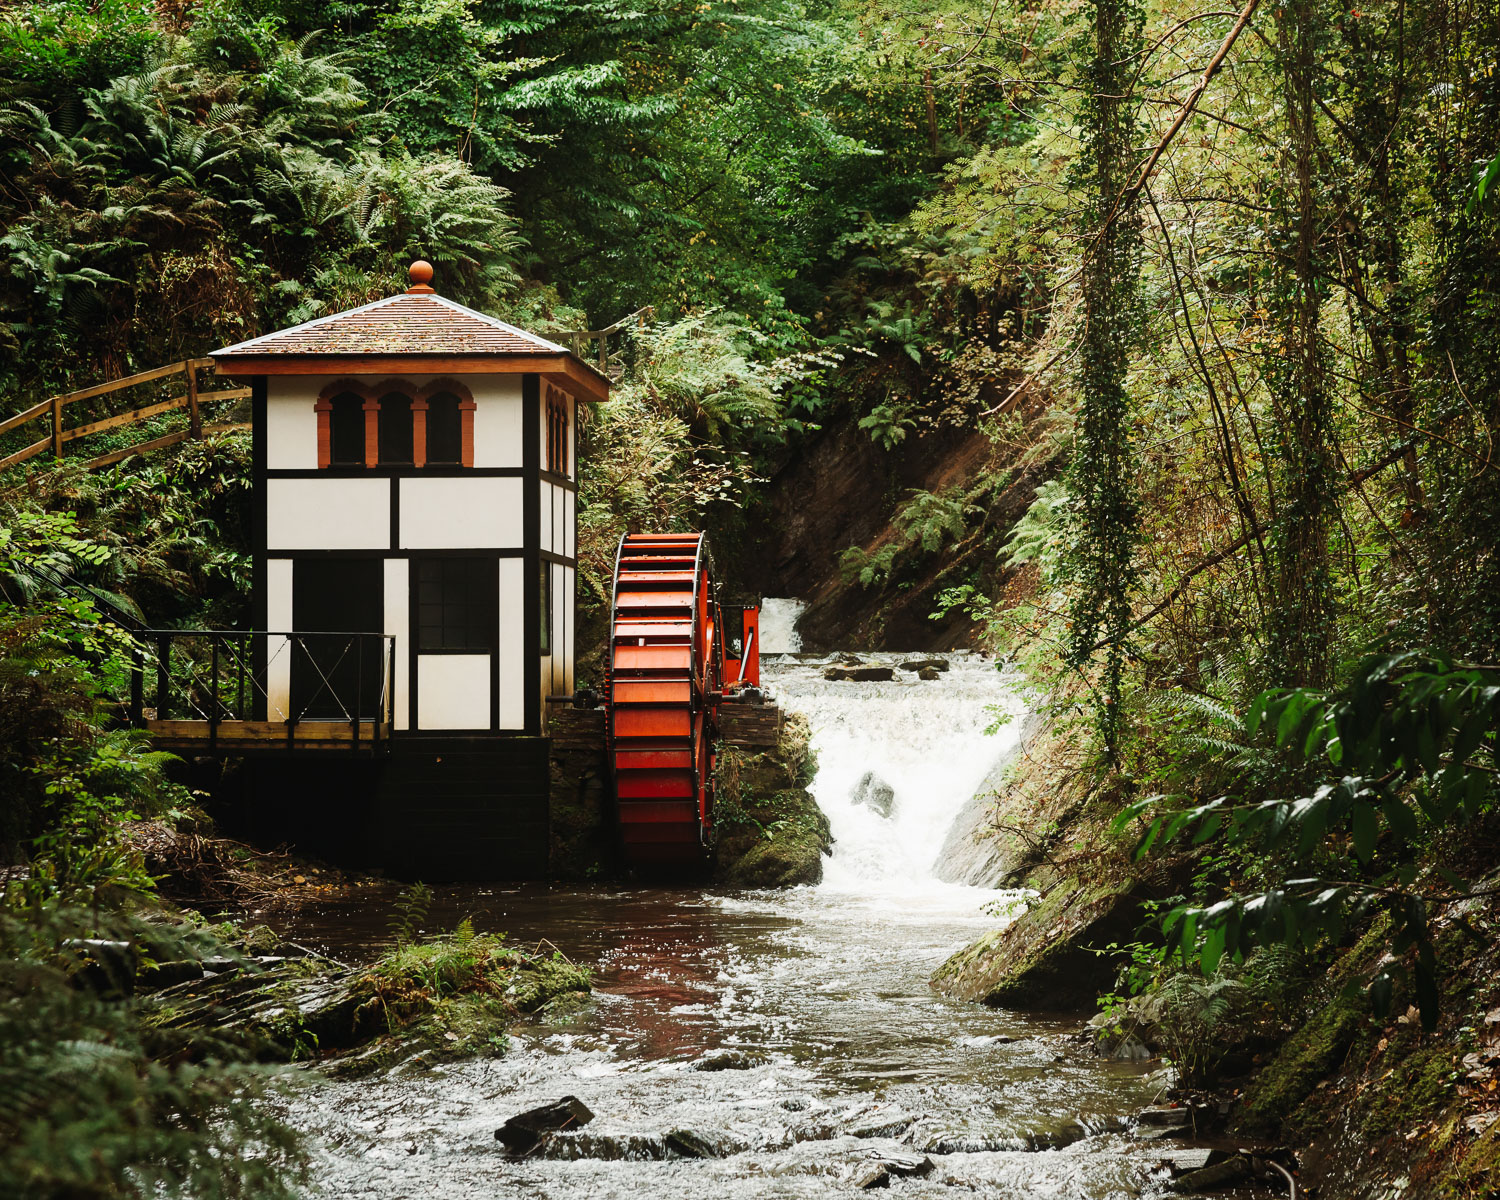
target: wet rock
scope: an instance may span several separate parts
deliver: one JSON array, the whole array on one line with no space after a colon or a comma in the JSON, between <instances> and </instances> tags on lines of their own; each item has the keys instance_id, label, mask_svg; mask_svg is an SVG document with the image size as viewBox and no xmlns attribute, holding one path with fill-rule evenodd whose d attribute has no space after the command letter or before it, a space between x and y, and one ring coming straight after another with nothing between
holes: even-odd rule
<instances>
[{"instance_id":1,"label":"wet rock","mask_svg":"<svg viewBox=\"0 0 1500 1200\"><path fill-rule=\"evenodd\" d=\"M907 660L898 664L901 670L919 673L923 671L946 672L950 669L950 664L947 659L940 657L926 657Z\"/></svg>"},{"instance_id":2,"label":"wet rock","mask_svg":"<svg viewBox=\"0 0 1500 1200\"><path fill-rule=\"evenodd\" d=\"M846 1131L849 1136L860 1139L897 1138L906 1133L913 1126L915 1118L908 1114L898 1111L878 1110L864 1115L849 1126Z\"/></svg>"},{"instance_id":3,"label":"wet rock","mask_svg":"<svg viewBox=\"0 0 1500 1200\"><path fill-rule=\"evenodd\" d=\"M1134 1119L1139 1126L1179 1129L1189 1127L1192 1122L1192 1110L1180 1107L1158 1106L1141 1110Z\"/></svg>"},{"instance_id":4,"label":"wet rock","mask_svg":"<svg viewBox=\"0 0 1500 1200\"><path fill-rule=\"evenodd\" d=\"M823 673L823 679L833 681L862 682L888 682L894 679L894 668L882 666L860 666L856 667L827 667Z\"/></svg>"},{"instance_id":5,"label":"wet rock","mask_svg":"<svg viewBox=\"0 0 1500 1200\"><path fill-rule=\"evenodd\" d=\"M1058 1012L1088 1008L1114 982L1119 964L1119 951L1109 949L1127 943L1146 917L1143 903L1155 891L1145 881L1122 877L1089 878L1081 875L1059 880L1042 900L1004 928L991 933L952 956L935 972L930 985L945 995L994 1007L1039 1008Z\"/></svg>"},{"instance_id":6,"label":"wet rock","mask_svg":"<svg viewBox=\"0 0 1500 1200\"><path fill-rule=\"evenodd\" d=\"M891 816L895 798L895 792L893 787L873 772L866 772L861 776L852 793L851 803L856 806L867 806L884 818Z\"/></svg>"},{"instance_id":7,"label":"wet rock","mask_svg":"<svg viewBox=\"0 0 1500 1200\"><path fill-rule=\"evenodd\" d=\"M808 1110L811 1106L811 1101L805 1097L789 1097L781 1102L780 1107L784 1110L790 1112L803 1112Z\"/></svg>"},{"instance_id":8,"label":"wet rock","mask_svg":"<svg viewBox=\"0 0 1500 1200\"><path fill-rule=\"evenodd\" d=\"M1034 714L1024 718L1016 746L1001 757L954 820L933 869L942 881L994 888L1012 884L1034 854L1035 844L1009 831L1010 826L1039 826L1055 819L1056 814L1012 811L1000 808L997 797L1010 794L1009 775L1023 748L1031 743L1044 722Z\"/></svg>"},{"instance_id":9,"label":"wet rock","mask_svg":"<svg viewBox=\"0 0 1500 1200\"><path fill-rule=\"evenodd\" d=\"M942 673L938 668L932 667L923 667L917 672L919 680L928 681L936 681L942 677Z\"/></svg>"},{"instance_id":10,"label":"wet rock","mask_svg":"<svg viewBox=\"0 0 1500 1200\"><path fill-rule=\"evenodd\" d=\"M593 1113L575 1096L566 1096L560 1099L519 1114L507 1120L495 1133L495 1138L506 1146L512 1153L520 1154L533 1150L546 1134L588 1124L593 1118Z\"/></svg>"},{"instance_id":11,"label":"wet rock","mask_svg":"<svg viewBox=\"0 0 1500 1200\"><path fill-rule=\"evenodd\" d=\"M856 1169L852 1182L855 1187L866 1190L890 1187L891 1173L884 1164L875 1163Z\"/></svg>"},{"instance_id":12,"label":"wet rock","mask_svg":"<svg viewBox=\"0 0 1500 1200\"><path fill-rule=\"evenodd\" d=\"M665 1135L664 1143L668 1151L685 1158L704 1159L729 1157L746 1149L747 1145L722 1132L687 1128L671 1130Z\"/></svg>"},{"instance_id":13,"label":"wet rock","mask_svg":"<svg viewBox=\"0 0 1500 1200\"><path fill-rule=\"evenodd\" d=\"M1184 1147L1163 1152L1158 1161L1161 1166L1165 1168L1175 1177L1202 1169L1210 1164L1215 1154L1213 1150L1201 1147Z\"/></svg>"},{"instance_id":14,"label":"wet rock","mask_svg":"<svg viewBox=\"0 0 1500 1200\"><path fill-rule=\"evenodd\" d=\"M632 1133L612 1134L581 1132L558 1132L547 1135L534 1152L536 1158L566 1161L590 1160L613 1161L661 1161L669 1157L666 1141L661 1135Z\"/></svg>"},{"instance_id":15,"label":"wet rock","mask_svg":"<svg viewBox=\"0 0 1500 1200\"><path fill-rule=\"evenodd\" d=\"M833 661L848 666L859 666L863 665L863 661L859 656L846 652L832 655Z\"/></svg>"},{"instance_id":16,"label":"wet rock","mask_svg":"<svg viewBox=\"0 0 1500 1200\"><path fill-rule=\"evenodd\" d=\"M1196 1170L1188 1171L1172 1181L1169 1186L1173 1192L1189 1194L1214 1191L1243 1181L1251 1175L1251 1163L1246 1157L1237 1154L1231 1157Z\"/></svg>"},{"instance_id":17,"label":"wet rock","mask_svg":"<svg viewBox=\"0 0 1500 1200\"><path fill-rule=\"evenodd\" d=\"M767 1055L760 1051L746 1050L724 1050L699 1059L691 1064L690 1070L702 1072L712 1072L734 1070L747 1070L766 1064L769 1060Z\"/></svg>"}]
</instances>

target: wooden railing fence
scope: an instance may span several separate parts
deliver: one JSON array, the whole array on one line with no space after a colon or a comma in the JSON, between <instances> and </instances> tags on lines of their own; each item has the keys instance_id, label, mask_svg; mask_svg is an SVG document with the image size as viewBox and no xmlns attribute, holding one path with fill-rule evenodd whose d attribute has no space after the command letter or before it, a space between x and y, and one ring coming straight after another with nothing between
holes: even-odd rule
<instances>
[{"instance_id":1,"label":"wooden railing fence","mask_svg":"<svg viewBox=\"0 0 1500 1200\"><path fill-rule=\"evenodd\" d=\"M57 396L0 421L0 436L34 421L50 420L50 432L44 437L0 460L0 471L50 451L55 459L63 458L63 447L76 439L141 422L161 414L186 408L189 424L183 429L87 460L82 465L91 470L191 438L250 428L246 423L202 424L201 406L209 402L247 398L252 392L247 388L199 391L198 371L215 369L212 359L198 357ZM181 374L184 388L183 394L84 424L64 428L63 409L70 404L146 383L167 379Z\"/></svg>"},{"instance_id":2,"label":"wooden railing fence","mask_svg":"<svg viewBox=\"0 0 1500 1200\"><path fill-rule=\"evenodd\" d=\"M610 377L609 353L608 344L610 336L620 334L632 329L644 329L646 325L655 315L655 307L647 306L632 313L602 330L572 332L566 335L569 341L569 349L578 357L587 362L592 361L603 376ZM598 343L593 351L586 350L589 342Z\"/></svg>"}]
</instances>

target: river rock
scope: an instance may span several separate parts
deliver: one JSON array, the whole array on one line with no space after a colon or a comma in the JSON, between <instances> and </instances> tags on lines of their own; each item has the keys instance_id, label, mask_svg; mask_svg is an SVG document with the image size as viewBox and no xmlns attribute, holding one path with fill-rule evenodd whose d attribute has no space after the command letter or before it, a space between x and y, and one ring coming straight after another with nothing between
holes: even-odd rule
<instances>
[{"instance_id":1,"label":"river rock","mask_svg":"<svg viewBox=\"0 0 1500 1200\"><path fill-rule=\"evenodd\" d=\"M706 1056L692 1063L690 1070L702 1072L712 1072L734 1070L748 1070L763 1065L769 1061L768 1056L762 1052L750 1050L724 1050Z\"/></svg>"},{"instance_id":2,"label":"river rock","mask_svg":"<svg viewBox=\"0 0 1500 1200\"><path fill-rule=\"evenodd\" d=\"M512 1153L522 1154L534 1149L546 1134L584 1125L593 1120L593 1113L575 1096L566 1096L560 1099L519 1114L507 1120L495 1133L495 1138L506 1146Z\"/></svg>"},{"instance_id":3,"label":"river rock","mask_svg":"<svg viewBox=\"0 0 1500 1200\"><path fill-rule=\"evenodd\" d=\"M1216 1191L1244 1180L1251 1175L1251 1163L1246 1157L1237 1154L1231 1157L1196 1170L1189 1171L1172 1180L1168 1187L1174 1192L1190 1194Z\"/></svg>"},{"instance_id":4,"label":"river rock","mask_svg":"<svg viewBox=\"0 0 1500 1200\"><path fill-rule=\"evenodd\" d=\"M668 1131L664 1138L664 1144L670 1152L685 1158L706 1159L729 1157L747 1148L747 1144L739 1141L720 1131L685 1128Z\"/></svg>"},{"instance_id":5,"label":"river rock","mask_svg":"<svg viewBox=\"0 0 1500 1200\"><path fill-rule=\"evenodd\" d=\"M920 673L924 671L947 672L950 668L950 664L947 659L940 657L926 657L907 660L898 664L901 670Z\"/></svg>"},{"instance_id":6,"label":"river rock","mask_svg":"<svg viewBox=\"0 0 1500 1200\"><path fill-rule=\"evenodd\" d=\"M919 679L925 681L936 681L942 677L942 673L939 669L932 667L923 667L917 673Z\"/></svg>"},{"instance_id":7,"label":"river rock","mask_svg":"<svg viewBox=\"0 0 1500 1200\"><path fill-rule=\"evenodd\" d=\"M545 1137L535 1151L535 1157L552 1160L569 1161L589 1160L612 1161L661 1161L670 1157L665 1140L660 1134L627 1133L613 1134L568 1131L552 1133Z\"/></svg>"},{"instance_id":8,"label":"river rock","mask_svg":"<svg viewBox=\"0 0 1500 1200\"><path fill-rule=\"evenodd\" d=\"M873 772L866 772L861 776L852 793L851 803L856 806L867 806L884 818L891 816L895 798L894 788Z\"/></svg>"},{"instance_id":9,"label":"river rock","mask_svg":"<svg viewBox=\"0 0 1500 1200\"><path fill-rule=\"evenodd\" d=\"M869 666L847 667L827 667L823 673L823 679L833 681L862 682L887 682L894 679L894 668L883 666Z\"/></svg>"}]
</instances>

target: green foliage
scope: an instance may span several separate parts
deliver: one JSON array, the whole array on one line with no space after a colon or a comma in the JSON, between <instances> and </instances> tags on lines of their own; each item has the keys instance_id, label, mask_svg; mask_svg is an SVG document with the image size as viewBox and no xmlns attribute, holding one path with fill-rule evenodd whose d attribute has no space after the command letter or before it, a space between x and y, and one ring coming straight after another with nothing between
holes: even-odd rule
<instances>
[{"instance_id":1,"label":"green foliage","mask_svg":"<svg viewBox=\"0 0 1500 1200\"><path fill-rule=\"evenodd\" d=\"M0 1193L22 1200L85 1196L133 1197L272 1198L299 1196L306 1165L299 1142L266 1101L274 1071L244 1062L229 1048L204 1035L211 1056L189 1060L179 1039L144 1025L139 1008L94 977L102 970L84 938L116 941L129 956L146 949L160 960L195 957L215 949L199 934L90 905L22 905L14 888L0 900Z\"/></svg>"},{"instance_id":2,"label":"green foliage","mask_svg":"<svg viewBox=\"0 0 1500 1200\"><path fill-rule=\"evenodd\" d=\"M1221 960L1262 942L1311 947L1380 910L1390 915L1392 961L1380 967L1370 982L1371 1001L1381 1016L1388 1012L1396 984L1409 978L1426 1027L1433 1028L1438 1014L1437 966L1429 917L1434 890L1465 893L1470 885L1441 864L1424 873L1417 856L1432 831L1472 823L1494 808L1500 752L1500 678L1491 670L1456 666L1443 656L1409 652L1366 659L1343 694L1332 695L1299 688L1260 695L1245 725L1249 734L1265 730L1278 744L1307 760L1315 785L1304 794L1247 802L1227 796L1154 816L1141 839L1140 854L1191 830L1196 845L1218 836L1233 843L1258 842L1280 855L1287 871L1285 881L1254 895L1234 895L1213 904L1185 904L1171 912L1164 923L1179 953L1211 975ZM1154 797L1129 806L1117 821L1118 829L1162 804ZM1344 846L1351 850L1363 873L1341 870Z\"/></svg>"},{"instance_id":3,"label":"green foliage","mask_svg":"<svg viewBox=\"0 0 1500 1200\"><path fill-rule=\"evenodd\" d=\"M431 888L418 880L400 891L395 899L390 924L391 934L398 947L408 946L414 942L430 908L433 897ZM472 934L472 925L468 930Z\"/></svg>"},{"instance_id":4,"label":"green foliage","mask_svg":"<svg viewBox=\"0 0 1500 1200\"><path fill-rule=\"evenodd\" d=\"M1079 415L1067 486L1076 503L1070 508L1065 570L1073 585L1067 662L1081 668L1102 648L1105 652L1104 675L1096 711L1106 749L1113 756L1117 745L1127 637L1131 626L1131 597L1138 576L1135 561L1139 505L1131 448L1132 414L1126 383L1129 352L1135 337L1140 248L1139 218L1133 196L1127 196L1139 128L1134 61L1143 44L1144 7L1132 0L1096 0L1089 8L1093 40L1081 64L1080 150L1071 181L1083 194L1079 231L1086 240L1081 282L1084 312L1079 344Z\"/></svg>"}]
</instances>

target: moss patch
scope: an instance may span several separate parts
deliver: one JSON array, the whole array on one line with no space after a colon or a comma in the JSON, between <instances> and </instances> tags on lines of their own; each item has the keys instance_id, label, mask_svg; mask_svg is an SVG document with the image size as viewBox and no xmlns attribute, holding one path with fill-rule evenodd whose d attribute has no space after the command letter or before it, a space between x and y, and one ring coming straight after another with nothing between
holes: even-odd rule
<instances>
[{"instance_id":1,"label":"moss patch","mask_svg":"<svg viewBox=\"0 0 1500 1200\"><path fill-rule=\"evenodd\" d=\"M743 887L779 887L816 883L822 878L822 859L832 848L830 823L806 788L817 771L806 721L802 716L788 713L783 719L777 745L769 748L721 747L718 760L715 824L718 838L714 882Z\"/></svg>"}]
</instances>

